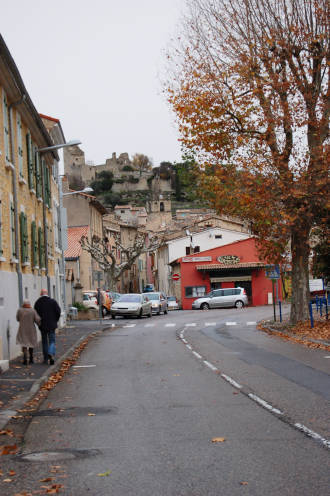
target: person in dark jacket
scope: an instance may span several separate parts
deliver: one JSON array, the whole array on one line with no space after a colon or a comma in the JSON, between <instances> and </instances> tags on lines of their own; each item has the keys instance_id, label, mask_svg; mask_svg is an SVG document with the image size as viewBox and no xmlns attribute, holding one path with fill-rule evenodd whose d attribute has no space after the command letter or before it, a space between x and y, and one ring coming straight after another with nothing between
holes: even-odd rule
<instances>
[{"instance_id":1,"label":"person in dark jacket","mask_svg":"<svg viewBox=\"0 0 330 496\"><path fill-rule=\"evenodd\" d=\"M55 299L48 296L48 290L42 289L40 298L35 302L34 308L42 320L39 326L42 337L42 346L44 359L44 363L48 364L48 360L51 365L54 364L55 348L55 331L57 327L57 324L61 314L61 310Z\"/></svg>"}]
</instances>

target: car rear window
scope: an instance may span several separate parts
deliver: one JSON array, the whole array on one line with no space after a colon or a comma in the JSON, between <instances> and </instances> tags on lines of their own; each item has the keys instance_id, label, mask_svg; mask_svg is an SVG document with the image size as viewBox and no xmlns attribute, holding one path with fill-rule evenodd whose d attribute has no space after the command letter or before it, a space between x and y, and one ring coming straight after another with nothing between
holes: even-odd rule
<instances>
[{"instance_id":1,"label":"car rear window","mask_svg":"<svg viewBox=\"0 0 330 496\"><path fill-rule=\"evenodd\" d=\"M141 300L141 295L137 294L128 294L126 295L122 295L119 300L121 302L134 302L139 303Z\"/></svg>"},{"instance_id":2,"label":"car rear window","mask_svg":"<svg viewBox=\"0 0 330 496\"><path fill-rule=\"evenodd\" d=\"M149 293L145 296L147 296L149 300L158 300L160 299L160 295L158 294Z\"/></svg>"}]
</instances>

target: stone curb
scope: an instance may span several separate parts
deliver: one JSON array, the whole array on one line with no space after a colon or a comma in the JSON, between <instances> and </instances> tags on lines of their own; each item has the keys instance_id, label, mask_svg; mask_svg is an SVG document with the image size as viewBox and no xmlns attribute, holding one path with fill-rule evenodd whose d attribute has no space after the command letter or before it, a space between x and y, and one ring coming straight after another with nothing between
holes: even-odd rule
<instances>
[{"instance_id":1,"label":"stone curb","mask_svg":"<svg viewBox=\"0 0 330 496\"><path fill-rule=\"evenodd\" d=\"M64 354L59 357L53 365L49 367L46 371L40 378L36 379L30 389L27 393L21 395L17 400L12 403L10 410L0 411L0 430L3 430L12 417L18 414L20 409L29 401L32 399L39 390L41 388L42 384L46 382L53 372L59 369L60 364L69 356L73 353L75 349L79 347L80 343L95 332L99 331L103 332L109 328L114 329L108 325L106 326L88 333L73 344Z\"/></svg>"}]
</instances>

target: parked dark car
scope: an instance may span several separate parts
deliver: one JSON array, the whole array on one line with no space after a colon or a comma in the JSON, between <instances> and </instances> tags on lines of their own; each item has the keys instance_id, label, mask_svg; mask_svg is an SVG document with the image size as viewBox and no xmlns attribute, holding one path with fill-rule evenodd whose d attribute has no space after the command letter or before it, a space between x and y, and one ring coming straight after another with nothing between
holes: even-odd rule
<instances>
[{"instance_id":1,"label":"parked dark car","mask_svg":"<svg viewBox=\"0 0 330 496\"><path fill-rule=\"evenodd\" d=\"M156 291L155 290L154 285L152 284L146 284L145 288L143 289L143 293L152 292Z\"/></svg>"}]
</instances>

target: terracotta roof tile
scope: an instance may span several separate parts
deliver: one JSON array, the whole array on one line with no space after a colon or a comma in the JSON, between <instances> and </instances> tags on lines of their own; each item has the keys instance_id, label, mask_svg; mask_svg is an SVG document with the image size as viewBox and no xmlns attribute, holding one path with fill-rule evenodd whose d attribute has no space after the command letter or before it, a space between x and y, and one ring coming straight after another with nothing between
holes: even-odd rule
<instances>
[{"instance_id":1,"label":"terracotta roof tile","mask_svg":"<svg viewBox=\"0 0 330 496\"><path fill-rule=\"evenodd\" d=\"M89 226L80 226L78 227L68 227L68 247L65 251L65 258L76 258L80 256L82 249L80 243L81 238L88 235L89 230Z\"/></svg>"}]
</instances>

